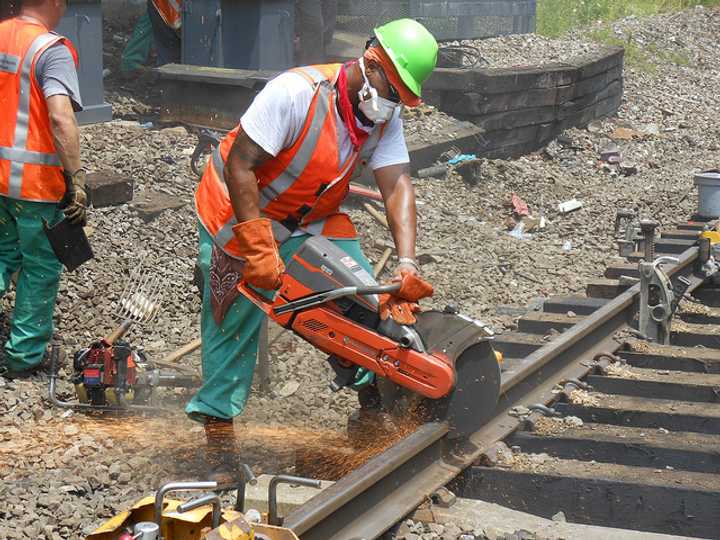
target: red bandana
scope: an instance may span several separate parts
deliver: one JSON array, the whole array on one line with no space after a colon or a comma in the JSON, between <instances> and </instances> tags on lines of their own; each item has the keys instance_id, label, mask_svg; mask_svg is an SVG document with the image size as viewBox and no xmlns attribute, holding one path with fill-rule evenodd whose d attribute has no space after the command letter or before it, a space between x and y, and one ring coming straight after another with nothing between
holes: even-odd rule
<instances>
[{"instance_id":1,"label":"red bandana","mask_svg":"<svg viewBox=\"0 0 720 540\"><path fill-rule=\"evenodd\" d=\"M348 130L353 147L356 151L362 146L368 137L369 133L360 128L357 124L352 104L349 97L348 92L346 66L350 65L349 63L341 66L336 85L338 93L338 103L340 115Z\"/></svg>"}]
</instances>

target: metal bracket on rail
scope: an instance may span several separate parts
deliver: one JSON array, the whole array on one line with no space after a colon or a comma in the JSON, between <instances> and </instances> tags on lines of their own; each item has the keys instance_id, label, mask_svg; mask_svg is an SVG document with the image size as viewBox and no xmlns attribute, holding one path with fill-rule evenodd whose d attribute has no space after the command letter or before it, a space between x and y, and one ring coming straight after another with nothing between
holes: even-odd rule
<instances>
[{"instance_id":1,"label":"metal bracket on rail","mask_svg":"<svg viewBox=\"0 0 720 540\"><path fill-rule=\"evenodd\" d=\"M594 357L595 368L596 372L604 376L609 375L609 366L615 364L627 365L626 360L612 353L600 353Z\"/></svg>"},{"instance_id":2,"label":"metal bracket on rail","mask_svg":"<svg viewBox=\"0 0 720 540\"><path fill-rule=\"evenodd\" d=\"M278 516L277 495L277 486L282 483L316 488L321 489L321 480L311 479L286 475L278 475L273 477L270 481L268 489L268 524L274 526L281 526L283 522L283 518Z\"/></svg>"},{"instance_id":3,"label":"metal bracket on rail","mask_svg":"<svg viewBox=\"0 0 720 540\"><path fill-rule=\"evenodd\" d=\"M553 408L552 408L540 403L528 406L529 411L536 411L541 413L547 417L559 417L563 415Z\"/></svg>"},{"instance_id":4,"label":"metal bracket on rail","mask_svg":"<svg viewBox=\"0 0 720 540\"><path fill-rule=\"evenodd\" d=\"M442 487L430 495L430 500L433 505L442 508L450 508L457 500L457 496L451 491L446 487Z\"/></svg>"},{"instance_id":5,"label":"metal bracket on rail","mask_svg":"<svg viewBox=\"0 0 720 540\"><path fill-rule=\"evenodd\" d=\"M617 210L615 221L615 235L616 233L619 256L623 257L627 257L635 251L638 243L641 239L636 213L632 210L626 209Z\"/></svg>"},{"instance_id":6,"label":"metal bracket on rail","mask_svg":"<svg viewBox=\"0 0 720 540\"><path fill-rule=\"evenodd\" d=\"M639 265L640 281L641 286L640 297L639 323L638 330L655 343L668 345L670 341L670 326L674 308L675 296L673 284L665 272L660 268L663 263L678 263L678 259L673 257L661 257L653 261L641 261Z\"/></svg>"},{"instance_id":7,"label":"metal bracket on rail","mask_svg":"<svg viewBox=\"0 0 720 540\"><path fill-rule=\"evenodd\" d=\"M241 479L237 486L235 510L239 512L244 512L245 497L246 491L246 484L249 484L253 486L257 484L257 478L249 466L244 463L240 465Z\"/></svg>"},{"instance_id":8,"label":"metal bracket on rail","mask_svg":"<svg viewBox=\"0 0 720 540\"><path fill-rule=\"evenodd\" d=\"M584 382L577 379L568 379L560 382L563 387L563 393L567 395L575 390L581 390L590 391L592 390L592 386Z\"/></svg>"},{"instance_id":9,"label":"metal bracket on rail","mask_svg":"<svg viewBox=\"0 0 720 540\"><path fill-rule=\"evenodd\" d=\"M699 249L698 264L698 271L705 277L712 280L713 283L720 283L720 231L704 231L698 240Z\"/></svg>"}]
</instances>

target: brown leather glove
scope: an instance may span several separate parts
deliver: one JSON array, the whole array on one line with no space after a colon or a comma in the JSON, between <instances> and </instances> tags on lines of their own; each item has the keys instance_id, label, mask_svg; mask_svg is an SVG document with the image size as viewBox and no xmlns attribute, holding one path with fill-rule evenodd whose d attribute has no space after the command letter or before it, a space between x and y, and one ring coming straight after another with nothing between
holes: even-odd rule
<instances>
[{"instance_id":1,"label":"brown leather glove","mask_svg":"<svg viewBox=\"0 0 720 540\"><path fill-rule=\"evenodd\" d=\"M63 171L63 175L65 180L66 190L64 197L60 202L60 208L63 209L67 221L73 224L85 225L87 222L87 195L85 186L86 184L86 173L84 169L80 169L73 174Z\"/></svg>"},{"instance_id":2,"label":"brown leather glove","mask_svg":"<svg viewBox=\"0 0 720 540\"><path fill-rule=\"evenodd\" d=\"M385 320L389 317L401 324L414 324L416 321L415 313L419 312L420 308L417 302L421 299L432 296L434 291L431 285L415 274L409 271L401 270L400 274L401 286L399 291L391 295L387 294L380 295L379 302L379 310L381 319Z\"/></svg>"},{"instance_id":3,"label":"brown leather glove","mask_svg":"<svg viewBox=\"0 0 720 540\"><path fill-rule=\"evenodd\" d=\"M239 243L241 255L245 260L242 278L254 287L269 290L277 290L281 285L281 275L285 269L284 263L280 257L272 231L272 224L270 219L264 218L258 218L233 225L233 231Z\"/></svg>"}]
</instances>

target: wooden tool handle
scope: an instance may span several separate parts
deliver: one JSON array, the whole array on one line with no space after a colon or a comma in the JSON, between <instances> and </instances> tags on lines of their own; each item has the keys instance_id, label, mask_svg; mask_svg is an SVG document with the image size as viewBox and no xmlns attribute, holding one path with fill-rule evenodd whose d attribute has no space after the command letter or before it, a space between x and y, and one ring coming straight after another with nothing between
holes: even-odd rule
<instances>
[{"instance_id":1,"label":"wooden tool handle","mask_svg":"<svg viewBox=\"0 0 720 540\"><path fill-rule=\"evenodd\" d=\"M392 248L386 248L381 257L374 267L374 277L378 278L378 276L382 271L386 265L392 253Z\"/></svg>"},{"instance_id":2,"label":"wooden tool handle","mask_svg":"<svg viewBox=\"0 0 720 540\"><path fill-rule=\"evenodd\" d=\"M183 357L199 348L201 345L201 338L196 338L196 339L174 351L169 354L160 361L165 364L173 363Z\"/></svg>"},{"instance_id":3,"label":"wooden tool handle","mask_svg":"<svg viewBox=\"0 0 720 540\"><path fill-rule=\"evenodd\" d=\"M124 336L132 325L132 321L126 320L116 328L104 339L110 346L117 340Z\"/></svg>"},{"instance_id":4,"label":"wooden tool handle","mask_svg":"<svg viewBox=\"0 0 720 540\"><path fill-rule=\"evenodd\" d=\"M383 225L389 230L389 225L386 216L379 212L375 207L368 203L364 203L364 207L379 223Z\"/></svg>"}]
</instances>

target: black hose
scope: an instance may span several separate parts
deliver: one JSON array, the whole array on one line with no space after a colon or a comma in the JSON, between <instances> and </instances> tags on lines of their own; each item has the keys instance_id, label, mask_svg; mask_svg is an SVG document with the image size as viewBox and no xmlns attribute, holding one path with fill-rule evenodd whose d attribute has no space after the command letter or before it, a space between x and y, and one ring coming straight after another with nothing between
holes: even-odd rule
<instances>
[{"instance_id":1,"label":"black hose","mask_svg":"<svg viewBox=\"0 0 720 540\"><path fill-rule=\"evenodd\" d=\"M480 55L479 49L475 46L458 44L460 45L446 45L439 48L438 52L437 67L463 69L472 69L482 65L489 65L488 61Z\"/></svg>"}]
</instances>

